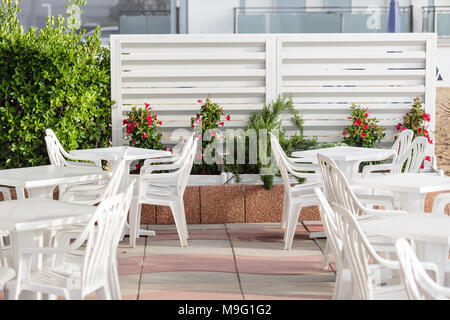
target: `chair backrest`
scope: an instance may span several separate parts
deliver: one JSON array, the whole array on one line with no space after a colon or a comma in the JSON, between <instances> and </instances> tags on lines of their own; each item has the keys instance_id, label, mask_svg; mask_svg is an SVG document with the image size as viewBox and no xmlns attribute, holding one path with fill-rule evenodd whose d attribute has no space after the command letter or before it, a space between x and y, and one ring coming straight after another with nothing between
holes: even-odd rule
<instances>
[{"instance_id":1,"label":"chair backrest","mask_svg":"<svg viewBox=\"0 0 450 320\"><path fill-rule=\"evenodd\" d=\"M377 263L392 269L399 269L398 262L386 260L380 257L369 242L366 236L360 227L353 213L344 207L336 203L332 203L331 206L335 212L337 217L337 225L343 238L343 249L346 261L350 267L353 286L353 298L365 300L374 298L372 294L377 283L380 283L380 277L382 275L375 272L371 272L370 265L372 262Z\"/></svg>"},{"instance_id":2,"label":"chair backrest","mask_svg":"<svg viewBox=\"0 0 450 320\"><path fill-rule=\"evenodd\" d=\"M101 200L106 199L118 193L118 191L124 180L127 175L126 169L127 171L128 169L126 166L126 161L125 157L129 149L126 147L122 147L119 163L115 169L111 178L107 183L102 192L101 196Z\"/></svg>"},{"instance_id":3,"label":"chair backrest","mask_svg":"<svg viewBox=\"0 0 450 320\"><path fill-rule=\"evenodd\" d=\"M46 132L45 140L46 144L47 151L50 162L52 165L65 166L96 166L101 167L101 162L97 161L81 162L76 162L69 160L75 158L65 151L65 150L59 141L56 135L53 130L48 128L45 132Z\"/></svg>"},{"instance_id":4,"label":"chair backrest","mask_svg":"<svg viewBox=\"0 0 450 320\"><path fill-rule=\"evenodd\" d=\"M339 229L338 224L337 217L334 211L329 204L323 192L319 188L315 188L315 193L318 198L319 202L319 211L322 223L326 234L327 242L331 249L331 253L335 260L337 270L341 270L343 266L343 249L342 236Z\"/></svg>"},{"instance_id":5,"label":"chair backrest","mask_svg":"<svg viewBox=\"0 0 450 320\"><path fill-rule=\"evenodd\" d=\"M101 202L90 220L74 242L69 245L68 252L77 253L84 243L84 251L83 261L80 272L80 282L78 286L74 283L74 287L80 287L84 292L88 292L94 289L108 278L111 255L113 251L117 249L118 241L126 220L132 196L134 181L128 185L127 190L123 193L117 194L105 199Z\"/></svg>"},{"instance_id":6,"label":"chair backrest","mask_svg":"<svg viewBox=\"0 0 450 320\"><path fill-rule=\"evenodd\" d=\"M325 188L327 194L328 200L330 203L334 202L342 206L351 212L356 216L363 212L366 207L362 204L354 193L344 174L343 173L332 159L322 154L318 154L319 163L322 171Z\"/></svg>"},{"instance_id":7,"label":"chair backrest","mask_svg":"<svg viewBox=\"0 0 450 320\"><path fill-rule=\"evenodd\" d=\"M414 133L413 131L409 129L404 129L399 135L395 141L392 147L392 149L396 151L396 153L393 160L393 163L395 163L404 157L405 154L411 144L413 139Z\"/></svg>"},{"instance_id":8,"label":"chair backrest","mask_svg":"<svg viewBox=\"0 0 450 320\"><path fill-rule=\"evenodd\" d=\"M395 246L400 266L400 274L409 299L414 300L441 299L450 299L450 288L443 288L433 281L427 273L409 244L405 239L401 238L396 241ZM447 291L447 293L443 295L443 291Z\"/></svg>"},{"instance_id":9,"label":"chair backrest","mask_svg":"<svg viewBox=\"0 0 450 320\"><path fill-rule=\"evenodd\" d=\"M420 167L424 160L427 150L429 142L427 138L422 136L414 138L414 140L405 152L402 157L397 160L393 165L391 172L392 174L396 174L404 172L409 173L415 173L419 172Z\"/></svg>"},{"instance_id":10,"label":"chair backrest","mask_svg":"<svg viewBox=\"0 0 450 320\"><path fill-rule=\"evenodd\" d=\"M70 158L69 154L65 151L52 129L46 129L46 133L45 140L48 154L50 161L51 165L65 166L69 165L66 159Z\"/></svg>"},{"instance_id":11,"label":"chair backrest","mask_svg":"<svg viewBox=\"0 0 450 320\"><path fill-rule=\"evenodd\" d=\"M192 135L188 141L186 148L186 152L182 151L182 159L180 156L180 160L184 159L184 164L180 169L182 173L178 176L177 187L180 194L183 194L186 188L196 155L199 139L193 135Z\"/></svg>"},{"instance_id":12,"label":"chair backrest","mask_svg":"<svg viewBox=\"0 0 450 320\"><path fill-rule=\"evenodd\" d=\"M318 170L316 165L308 163L292 163L287 156L279 143L278 139L276 137L273 133L269 133L270 137L272 153L274 157L278 168L281 174L283 181L285 193L289 195L292 189L289 174L293 174L297 177L306 178L314 178L316 179L320 177L320 173L317 172Z\"/></svg>"}]
</instances>

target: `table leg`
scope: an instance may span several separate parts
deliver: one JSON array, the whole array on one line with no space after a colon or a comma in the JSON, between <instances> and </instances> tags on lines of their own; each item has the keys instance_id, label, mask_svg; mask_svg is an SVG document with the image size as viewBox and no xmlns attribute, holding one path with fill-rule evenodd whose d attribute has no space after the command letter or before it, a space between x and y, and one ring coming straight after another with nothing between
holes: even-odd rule
<instances>
[{"instance_id":1,"label":"table leg","mask_svg":"<svg viewBox=\"0 0 450 320\"><path fill-rule=\"evenodd\" d=\"M424 212L424 203L426 194L419 193L403 192L399 192L401 204L401 209L406 211L410 214L423 214Z\"/></svg>"},{"instance_id":2,"label":"table leg","mask_svg":"<svg viewBox=\"0 0 450 320\"><path fill-rule=\"evenodd\" d=\"M36 198L49 199L53 199L53 194L55 187L56 189L56 184L52 186L48 186L35 188L27 188L28 198ZM17 193L18 199L25 199L25 194L23 188L16 188L18 189Z\"/></svg>"},{"instance_id":3,"label":"table leg","mask_svg":"<svg viewBox=\"0 0 450 320\"><path fill-rule=\"evenodd\" d=\"M23 248L33 248L42 247L43 241L43 237L42 232L38 231L20 231L22 232L11 231L12 243L13 248L14 252L13 258L15 267L15 270L18 270L19 259L20 255L20 250ZM35 300L41 298L41 294L25 291L23 291L19 298L22 300ZM34 256L32 260L32 265L31 269L32 271L40 269L42 266L42 257Z\"/></svg>"},{"instance_id":4,"label":"table leg","mask_svg":"<svg viewBox=\"0 0 450 320\"><path fill-rule=\"evenodd\" d=\"M355 179L358 178L358 174L359 164L361 162L355 161L336 161L336 163L338 167L344 174L348 181L349 182L350 182Z\"/></svg>"}]
</instances>

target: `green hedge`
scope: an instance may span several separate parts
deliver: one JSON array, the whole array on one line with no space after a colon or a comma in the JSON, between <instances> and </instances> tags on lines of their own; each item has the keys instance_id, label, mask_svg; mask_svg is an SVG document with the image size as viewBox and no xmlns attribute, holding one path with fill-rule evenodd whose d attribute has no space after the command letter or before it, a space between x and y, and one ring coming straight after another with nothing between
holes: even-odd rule
<instances>
[{"instance_id":1,"label":"green hedge","mask_svg":"<svg viewBox=\"0 0 450 320\"><path fill-rule=\"evenodd\" d=\"M75 32L66 26L66 20L61 16L48 18L46 27L39 30L31 28L25 33L17 20L18 2L10 0L0 0L0 168L22 167L49 164L44 138L46 128L52 128L66 149L77 149L110 146L111 135L110 58L109 49L102 48L98 30L93 36L84 37L84 32Z\"/></svg>"}]
</instances>

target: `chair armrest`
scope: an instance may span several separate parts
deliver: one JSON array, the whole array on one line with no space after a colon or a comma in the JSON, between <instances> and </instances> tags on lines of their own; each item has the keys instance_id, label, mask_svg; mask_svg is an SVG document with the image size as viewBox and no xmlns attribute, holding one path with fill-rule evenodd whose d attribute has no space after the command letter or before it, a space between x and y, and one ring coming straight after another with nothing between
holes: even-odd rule
<instances>
[{"instance_id":1,"label":"chair armrest","mask_svg":"<svg viewBox=\"0 0 450 320\"><path fill-rule=\"evenodd\" d=\"M363 212L367 214L371 214L384 217L384 216L389 217L403 215L407 215L408 213L407 211L401 210L381 210L375 209L365 208L364 207Z\"/></svg>"},{"instance_id":2,"label":"chair armrest","mask_svg":"<svg viewBox=\"0 0 450 320\"><path fill-rule=\"evenodd\" d=\"M434 199L432 209L432 214L439 215L445 214L444 213L445 209L448 203L449 205L450 201L450 193L440 193L442 194L437 194Z\"/></svg>"},{"instance_id":3,"label":"chair armrest","mask_svg":"<svg viewBox=\"0 0 450 320\"><path fill-rule=\"evenodd\" d=\"M67 252L67 249L60 248L46 247L43 247L39 248L26 248L20 249L20 256L30 255L41 254L47 255L62 254Z\"/></svg>"},{"instance_id":4,"label":"chair armrest","mask_svg":"<svg viewBox=\"0 0 450 320\"><path fill-rule=\"evenodd\" d=\"M174 164L156 165L151 165L145 166L141 168L141 180L143 176L144 176L152 174L153 176L152 172L157 171L171 170L175 170L180 168L182 164L181 163L177 164L178 163L172 163Z\"/></svg>"}]
</instances>

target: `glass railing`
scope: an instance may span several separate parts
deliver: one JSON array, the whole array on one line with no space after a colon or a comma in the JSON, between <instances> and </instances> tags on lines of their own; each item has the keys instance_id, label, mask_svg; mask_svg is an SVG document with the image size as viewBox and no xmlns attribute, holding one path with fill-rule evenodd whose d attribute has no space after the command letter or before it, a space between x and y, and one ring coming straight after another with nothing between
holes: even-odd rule
<instances>
[{"instance_id":1,"label":"glass railing","mask_svg":"<svg viewBox=\"0 0 450 320\"><path fill-rule=\"evenodd\" d=\"M422 24L422 32L435 32L441 37L450 37L450 6L444 7L446 6L431 6L427 7L423 7Z\"/></svg>"},{"instance_id":2,"label":"glass railing","mask_svg":"<svg viewBox=\"0 0 450 320\"><path fill-rule=\"evenodd\" d=\"M119 14L119 32L122 34L166 34L171 33L170 24L170 10L161 10L159 11L121 11Z\"/></svg>"},{"instance_id":3,"label":"glass railing","mask_svg":"<svg viewBox=\"0 0 450 320\"><path fill-rule=\"evenodd\" d=\"M320 7L284 8L235 8L234 32L237 33L367 33L386 32L387 28L389 7L377 7L342 7L324 8ZM401 7L402 32L411 32L412 28L412 7Z\"/></svg>"}]
</instances>

